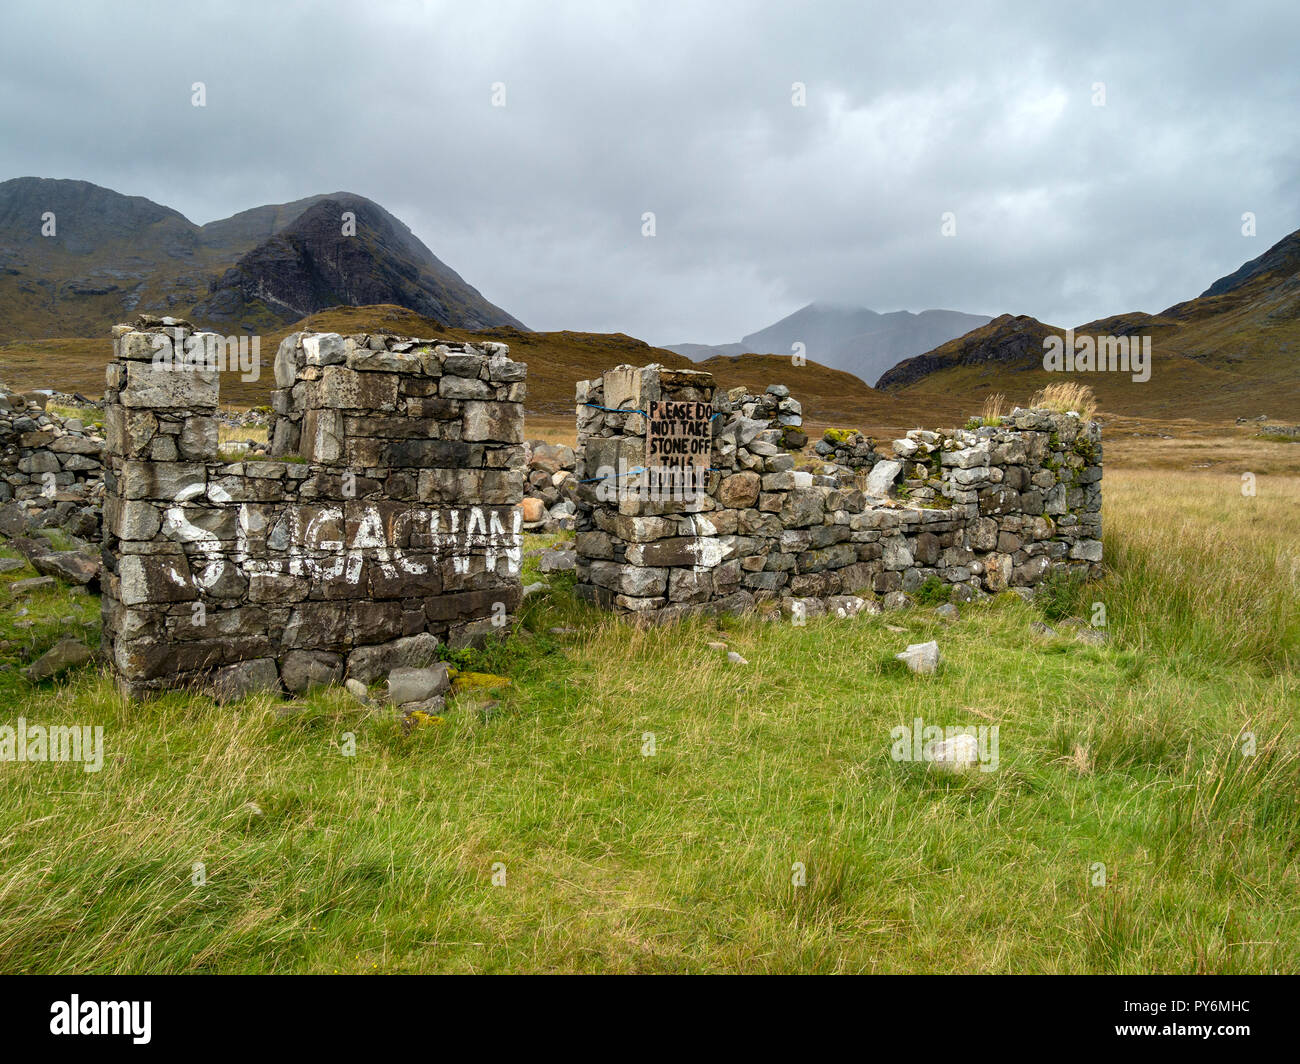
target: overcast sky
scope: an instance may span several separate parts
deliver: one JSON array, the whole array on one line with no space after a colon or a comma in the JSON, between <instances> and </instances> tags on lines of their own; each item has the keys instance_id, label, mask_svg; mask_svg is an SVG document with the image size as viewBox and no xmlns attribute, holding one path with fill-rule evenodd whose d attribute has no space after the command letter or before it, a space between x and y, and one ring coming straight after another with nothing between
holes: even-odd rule
<instances>
[{"instance_id":1,"label":"overcast sky","mask_svg":"<svg viewBox=\"0 0 1300 1064\"><path fill-rule=\"evenodd\" d=\"M447 265L532 328L627 332L655 343L735 341L815 299L892 309L1027 313L1062 326L1129 310L1155 311L1196 294L1300 225L1300 4L1076 3L653 2L245 3L5 3L0 13L0 179L28 175L82 179L164 203L200 224L257 205L343 189L373 198L403 220ZM206 108L190 105L193 82L206 83ZM1255 213L1257 236L1243 237L1241 215ZM642 236L644 212L654 211L656 236ZM806 107L793 106L793 83L806 85ZM956 235L941 235L945 211L955 215ZM493 106L493 83L505 85L505 107Z\"/></svg>"}]
</instances>

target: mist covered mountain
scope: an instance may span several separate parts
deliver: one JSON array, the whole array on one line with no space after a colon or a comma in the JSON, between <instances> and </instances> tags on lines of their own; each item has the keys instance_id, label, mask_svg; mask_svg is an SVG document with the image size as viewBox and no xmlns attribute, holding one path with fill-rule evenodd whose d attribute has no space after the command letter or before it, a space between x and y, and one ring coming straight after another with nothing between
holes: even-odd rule
<instances>
[{"instance_id":1,"label":"mist covered mountain","mask_svg":"<svg viewBox=\"0 0 1300 1064\"><path fill-rule=\"evenodd\" d=\"M871 384L900 361L925 352L991 321L990 317L946 310L929 310L916 314L906 311L881 313L859 306L814 302L773 324L748 335L738 343L719 345L684 344L668 345L668 349L698 361L717 355L736 355L744 353L791 355L795 343L804 344L803 355L833 368L844 370Z\"/></svg>"}]
</instances>

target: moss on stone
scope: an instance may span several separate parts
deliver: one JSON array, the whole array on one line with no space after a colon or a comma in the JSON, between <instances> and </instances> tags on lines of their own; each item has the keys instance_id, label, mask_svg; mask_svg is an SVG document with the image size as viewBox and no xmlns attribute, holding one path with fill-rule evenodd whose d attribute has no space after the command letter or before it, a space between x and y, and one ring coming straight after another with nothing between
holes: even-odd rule
<instances>
[{"instance_id":1,"label":"moss on stone","mask_svg":"<svg viewBox=\"0 0 1300 1064\"><path fill-rule=\"evenodd\" d=\"M1097 451L1097 446L1089 440L1081 433L1076 439L1073 445L1073 452L1083 458L1087 464L1098 464L1100 460Z\"/></svg>"}]
</instances>

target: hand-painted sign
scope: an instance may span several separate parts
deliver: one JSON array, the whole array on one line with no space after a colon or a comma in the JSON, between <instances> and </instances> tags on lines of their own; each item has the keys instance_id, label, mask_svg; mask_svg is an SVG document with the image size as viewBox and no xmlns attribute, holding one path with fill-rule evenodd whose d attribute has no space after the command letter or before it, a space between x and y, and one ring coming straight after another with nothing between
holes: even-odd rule
<instances>
[{"instance_id":1,"label":"hand-painted sign","mask_svg":"<svg viewBox=\"0 0 1300 1064\"><path fill-rule=\"evenodd\" d=\"M711 420L713 413L710 403L690 401L660 401L650 403L647 431L646 466L651 470L706 470L709 465L712 446Z\"/></svg>"}]
</instances>

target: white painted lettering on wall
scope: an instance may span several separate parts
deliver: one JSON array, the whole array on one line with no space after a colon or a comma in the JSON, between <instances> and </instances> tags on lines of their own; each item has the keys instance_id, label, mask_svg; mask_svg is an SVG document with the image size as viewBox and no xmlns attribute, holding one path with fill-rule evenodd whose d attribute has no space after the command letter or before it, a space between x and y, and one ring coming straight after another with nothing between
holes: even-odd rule
<instances>
[{"instance_id":1,"label":"white painted lettering on wall","mask_svg":"<svg viewBox=\"0 0 1300 1064\"><path fill-rule=\"evenodd\" d=\"M197 545L199 560L189 581L173 564L166 572L181 587L191 583L200 590L210 590L232 565L244 576L271 574L305 576L325 581L359 584L367 561L376 566L390 579L423 574L449 560L455 574L469 574L473 557L483 557L486 569L494 572L504 562L504 576L518 576L522 561L522 511L517 508L472 507L461 509L401 508L330 505L280 508L278 519L269 527L262 507L244 502L237 509L233 542L196 523L213 510L186 506L205 493L212 503L230 503L230 496L217 485L197 485L180 493L176 503L165 512L167 537L184 544Z\"/></svg>"}]
</instances>

